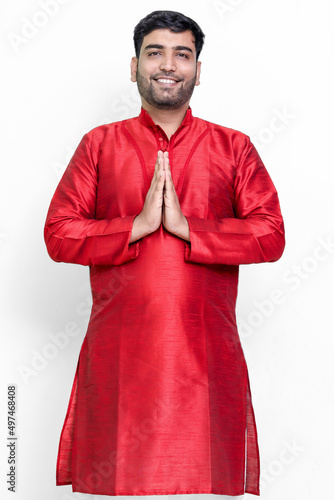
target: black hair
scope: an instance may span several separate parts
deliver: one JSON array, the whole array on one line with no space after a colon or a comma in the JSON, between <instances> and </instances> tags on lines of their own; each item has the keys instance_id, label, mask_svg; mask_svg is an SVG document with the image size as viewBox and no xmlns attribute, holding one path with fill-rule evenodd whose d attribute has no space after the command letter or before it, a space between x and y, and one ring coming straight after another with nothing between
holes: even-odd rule
<instances>
[{"instance_id":1,"label":"black hair","mask_svg":"<svg viewBox=\"0 0 334 500\"><path fill-rule=\"evenodd\" d=\"M197 23L190 18L178 12L172 11L161 11L155 11L149 14L138 23L135 28L133 37L135 49L136 57L139 58L141 48L144 36L145 36L155 29L167 28L176 33L183 32L188 30L192 31L195 38L196 56L196 61L197 61L203 46L205 35Z\"/></svg>"}]
</instances>

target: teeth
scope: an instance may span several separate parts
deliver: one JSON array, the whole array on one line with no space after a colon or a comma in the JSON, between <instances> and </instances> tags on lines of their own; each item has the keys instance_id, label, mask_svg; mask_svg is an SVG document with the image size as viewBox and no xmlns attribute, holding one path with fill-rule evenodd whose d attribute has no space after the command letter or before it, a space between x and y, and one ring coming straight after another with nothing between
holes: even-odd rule
<instances>
[{"instance_id":1,"label":"teeth","mask_svg":"<svg viewBox=\"0 0 334 500\"><path fill-rule=\"evenodd\" d=\"M158 79L159 82L168 83L176 83L175 80L165 79Z\"/></svg>"}]
</instances>

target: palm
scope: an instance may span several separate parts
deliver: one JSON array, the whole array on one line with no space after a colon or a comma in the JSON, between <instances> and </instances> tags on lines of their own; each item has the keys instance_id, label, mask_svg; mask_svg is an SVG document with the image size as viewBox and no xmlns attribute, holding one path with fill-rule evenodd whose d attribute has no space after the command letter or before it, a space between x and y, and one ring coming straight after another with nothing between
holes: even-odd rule
<instances>
[{"instance_id":1,"label":"palm","mask_svg":"<svg viewBox=\"0 0 334 500\"><path fill-rule=\"evenodd\" d=\"M170 232L177 234L180 232L181 228L185 226L186 221L181 209L179 201L172 178L169 164L168 153L164 153L163 161L164 161L165 180L163 196L162 219L162 223L165 228Z\"/></svg>"}]
</instances>

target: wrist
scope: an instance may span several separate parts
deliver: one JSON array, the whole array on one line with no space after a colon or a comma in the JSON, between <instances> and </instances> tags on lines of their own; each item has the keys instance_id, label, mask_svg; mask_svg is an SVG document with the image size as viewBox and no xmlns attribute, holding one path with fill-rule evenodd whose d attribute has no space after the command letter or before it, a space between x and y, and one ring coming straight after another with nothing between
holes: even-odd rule
<instances>
[{"instance_id":1,"label":"wrist","mask_svg":"<svg viewBox=\"0 0 334 500\"><path fill-rule=\"evenodd\" d=\"M142 212L135 218L135 220L137 219L136 223L141 233L143 233L143 236L147 235L153 232L158 228L156 227L154 227L148 223L145 217Z\"/></svg>"},{"instance_id":2,"label":"wrist","mask_svg":"<svg viewBox=\"0 0 334 500\"><path fill-rule=\"evenodd\" d=\"M130 239L130 243L134 243L133 242L138 240L151 233L153 230L149 228L149 227L146 222L141 213L134 218L133 222L132 231Z\"/></svg>"},{"instance_id":3,"label":"wrist","mask_svg":"<svg viewBox=\"0 0 334 500\"><path fill-rule=\"evenodd\" d=\"M189 225L186 217L184 215L183 217L180 224L177 229L174 233L175 235L190 242L190 234Z\"/></svg>"}]
</instances>

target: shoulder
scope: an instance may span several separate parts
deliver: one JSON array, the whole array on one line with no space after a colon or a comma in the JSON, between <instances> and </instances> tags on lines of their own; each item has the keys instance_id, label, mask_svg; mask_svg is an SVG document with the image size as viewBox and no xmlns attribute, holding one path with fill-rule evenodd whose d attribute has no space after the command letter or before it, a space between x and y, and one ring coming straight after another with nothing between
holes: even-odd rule
<instances>
[{"instance_id":1,"label":"shoulder","mask_svg":"<svg viewBox=\"0 0 334 500\"><path fill-rule=\"evenodd\" d=\"M133 121L137 119L137 117L132 117L134 118L130 118L101 125L95 127L88 131L84 136L84 140L91 144L91 146L95 147L99 146L103 143L106 138L110 138L110 136L114 136L120 133L125 124L129 122Z\"/></svg>"},{"instance_id":2,"label":"shoulder","mask_svg":"<svg viewBox=\"0 0 334 500\"><path fill-rule=\"evenodd\" d=\"M241 131L236 129L206 120L201 118L195 117L195 120L206 123L210 130L212 134L219 135L223 137L227 137L233 140L244 142L249 142L250 140L249 136Z\"/></svg>"},{"instance_id":3,"label":"shoulder","mask_svg":"<svg viewBox=\"0 0 334 500\"><path fill-rule=\"evenodd\" d=\"M233 156L237 164L238 164L243 157L254 147L249 136L245 133L237 129L236 129L196 117L195 120L206 124L209 130L212 143L214 147L221 151L224 156L229 153Z\"/></svg>"}]
</instances>

